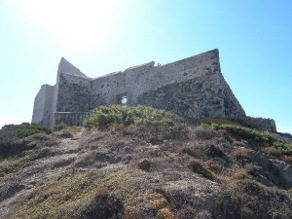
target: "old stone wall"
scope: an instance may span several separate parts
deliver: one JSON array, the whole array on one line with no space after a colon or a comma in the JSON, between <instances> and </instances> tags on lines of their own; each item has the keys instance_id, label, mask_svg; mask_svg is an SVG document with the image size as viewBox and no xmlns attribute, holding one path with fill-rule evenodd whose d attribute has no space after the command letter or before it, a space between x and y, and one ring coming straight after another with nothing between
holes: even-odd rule
<instances>
[{"instance_id":1,"label":"old stone wall","mask_svg":"<svg viewBox=\"0 0 292 219\"><path fill-rule=\"evenodd\" d=\"M236 99L228 85L225 81L221 73L220 67L218 50L213 50L205 53L160 66L154 66L154 62L147 63L142 65L129 68L122 72L118 72L99 78L93 80L92 93L100 97L102 105L107 105L116 104L117 96L124 93L127 94L129 106L141 104L163 109L185 116L198 118L213 117L245 116L244 111ZM99 103L95 105L98 107Z\"/></svg>"},{"instance_id":2,"label":"old stone wall","mask_svg":"<svg viewBox=\"0 0 292 219\"><path fill-rule=\"evenodd\" d=\"M256 118L248 116L240 118L236 121L238 121L242 124L251 128L253 128L264 131L276 132L276 125L274 120L272 119Z\"/></svg>"},{"instance_id":3,"label":"old stone wall","mask_svg":"<svg viewBox=\"0 0 292 219\"><path fill-rule=\"evenodd\" d=\"M90 90L91 80L90 78L85 77L78 75L65 73L61 73L59 76L58 92L57 107L57 112L86 112L90 111L93 107L95 100Z\"/></svg>"},{"instance_id":4,"label":"old stone wall","mask_svg":"<svg viewBox=\"0 0 292 219\"><path fill-rule=\"evenodd\" d=\"M214 94L218 91L209 89L205 90L204 84L201 80L197 79L192 79L188 81L172 84L162 87L156 90L145 92L138 96L137 102L142 105L150 106L156 108L164 109L182 116L195 118L199 119L209 117L211 118L216 117L222 117L224 114L224 109L222 103L223 99L218 99L217 95Z\"/></svg>"},{"instance_id":5,"label":"old stone wall","mask_svg":"<svg viewBox=\"0 0 292 219\"><path fill-rule=\"evenodd\" d=\"M154 73L152 79L146 78L143 80L151 80L150 86L145 88L146 92L141 93L137 98L137 103L164 109L183 116L197 118L216 117L245 116L244 111L234 96L231 90L225 81L221 73L219 61L219 54L217 49L203 54L158 67L153 70Z\"/></svg>"},{"instance_id":6,"label":"old stone wall","mask_svg":"<svg viewBox=\"0 0 292 219\"><path fill-rule=\"evenodd\" d=\"M46 85L42 85L42 86L35 98L35 102L33 112L32 123L38 123L45 117L51 113L52 113L52 100L54 93L55 86Z\"/></svg>"},{"instance_id":7,"label":"old stone wall","mask_svg":"<svg viewBox=\"0 0 292 219\"><path fill-rule=\"evenodd\" d=\"M220 67L218 50L214 50L207 53L186 59L160 67L154 70L155 74L153 78L157 79L153 86L149 86L147 91L140 94L137 98L137 103L167 110L180 115L199 119L209 117L244 117L245 115L244 111L235 97L227 83L225 81L221 73ZM163 82L160 84L160 77Z\"/></svg>"},{"instance_id":8,"label":"old stone wall","mask_svg":"<svg viewBox=\"0 0 292 219\"><path fill-rule=\"evenodd\" d=\"M144 74L151 74L151 71L154 67L154 62L150 62L142 65L127 69L123 72L118 72L112 73L103 77L93 79L92 84L92 91L93 95L99 95L100 101L97 106L100 104L105 105L111 105L117 103L117 96L124 93L127 93L128 99L128 105L131 106L135 105L136 103L137 94L143 92L145 88L144 87L148 82L142 79Z\"/></svg>"}]
</instances>

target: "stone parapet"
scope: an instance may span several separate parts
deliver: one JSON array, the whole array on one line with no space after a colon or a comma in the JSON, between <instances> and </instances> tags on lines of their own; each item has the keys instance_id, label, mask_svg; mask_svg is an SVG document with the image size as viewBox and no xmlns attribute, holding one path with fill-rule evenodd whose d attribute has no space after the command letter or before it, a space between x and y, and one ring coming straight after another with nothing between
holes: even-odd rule
<instances>
[{"instance_id":1,"label":"stone parapet","mask_svg":"<svg viewBox=\"0 0 292 219\"><path fill-rule=\"evenodd\" d=\"M277 132L276 127L275 121L273 119L257 118L252 117L248 116L244 117L236 119L236 120L245 126L256 129L262 131Z\"/></svg>"}]
</instances>

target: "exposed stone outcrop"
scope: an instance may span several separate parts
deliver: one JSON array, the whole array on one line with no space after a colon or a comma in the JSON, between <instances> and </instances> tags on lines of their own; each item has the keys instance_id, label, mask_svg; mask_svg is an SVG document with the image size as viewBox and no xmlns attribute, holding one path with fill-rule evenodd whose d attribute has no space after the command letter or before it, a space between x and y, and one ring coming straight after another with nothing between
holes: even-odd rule
<instances>
[{"instance_id":1,"label":"exposed stone outcrop","mask_svg":"<svg viewBox=\"0 0 292 219\"><path fill-rule=\"evenodd\" d=\"M276 185L285 189L291 189L292 187L292 168L291 164L288 164L284 162L277 160L269 159L267 155L263 152L259 151L258 152L252 151L251 156L251 160L252 160L258 164L262 169L262 174L266 177L273 183ZM265 184L269 184L269 182L264 182Z\"/></svg>"}]
</instances>

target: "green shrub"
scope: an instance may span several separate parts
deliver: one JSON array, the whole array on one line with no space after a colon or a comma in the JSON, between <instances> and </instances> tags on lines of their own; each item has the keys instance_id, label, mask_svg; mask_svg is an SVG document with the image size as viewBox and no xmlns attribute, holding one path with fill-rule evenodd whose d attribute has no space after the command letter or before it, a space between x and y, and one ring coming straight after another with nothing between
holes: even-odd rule
<instances>
[{"instance_id":1,"label":"green shrub","mask_svg":"<svg viewBox=\"0 0 292 219\"><path fill-rule=\"evenodd\" d=\"M114 105L110 106L102 106L97 110L90 116L86 117L84 124L85 127L90 128L94 127L105 128L112 124L122 124L126 126L133 124L136 125L151 125L156 127L160 127L164 129L170 130L174 128L177 121L180 120L177 116L168 113L163 110L155 109L148 107L139 105L131 108L126 108L119 105Z\"/></svg>"},{"instance_id":2,"label":"green shrub","mask_svg":"<svg viewBox=\"0 0 292 219\"><path fill-rule=\"evenodd\" d=\"M275 137L272 136L272 134L266 133L261 132L254 129L246 128L234 125L212 123L211 126L213 129L217 130L221 129L225 130L230 133L244 138L248 140L252 140L258 143L267 143L271 146L269 150L270 150L274 147L275 152L280 153L278 154L292 155L292 143L283 142Z\"/></svg>"},{"instance_id":3,"label":"green shrub","mask_svg":"<svg viewBox=\"0 0 292 219\"><path fill-rule=\"evenodd\" d=\"M292 155L292 143L274 142L276 143L273 143L273 145L277 150L283 154L288 155Z\"/></svg>"},{"instance_id":4,"label":"green shrub","mask_svg":"<svg viewBox=\"0 0 292 219\"><path fill-rule=\"evenodd\" d=\"M211 126L213 129L217 130L221 129L225 130L231 134L233 134L246 139L248 140L252 140L258 143L271 143L274 141L272 137L269 134L258 131L254 129L246 128L239 126L235 125L223 124L212 123Z\"/></svg>"},{"instance_id":5,"label":"green shrub","mask_svg":"<svg viewBox=\"0 0 292 219\"><path fill-rule=\"evenodd\" d=\"M24 137L37 133L44 133L49 134L51 133L51 129L47 127L39 125L26 123L23 123L19 125L14 125L12 124L3 126L1 130L0 131L0 141L11 139L23 138Z\"/></svg>"},{"instance_id":6,"label":"green shrub","mask_svg":"<svg viewBox=\"0 0 292 219\"><path fill-rule=\"evenodd\" d=\"M88 128L97 127L104 128L110 124L118 123L118 124L122 123L123 119L123 115L124 111L122 107L117 105L112 105L114 106L102 106L91 115L86 117L84 122L84 126Z\"/></svg>"},{"instance_id":7,"label":"green shrub","mask_svg":"<svg viewBox=\"0 0 292 219\"><path fill-rule=\"evenodd\" d=\"M201 162L197 160L190 160L188 166L193 172L199 174L208 179L214 180L214 176L213 176L212 172L211 172L206 168L205 167L202 163L203 162Z\"/></svg>"},{"instance_id":8,"label":"green shrub","mask_svg":"<svg viewBox=\"0 0 292 219\"><path fill-rule=\"evenodd\" d=\"M113 128L111 127L118 125L118 127L129 127L132 125L144 129L143 133L139 133L141 134L145 133L144 137L153 143L158 142L165 139L179 139L183 140L187 138L187 132L185 128L185 120L177 116L167 112L163 110L155 109L148 107L139 105L131 108L126 108L119 105L114 105L110 106L103 106L94 112L89 116L87 116L84 122L84 126L90 129L90 128L97 127L103 129Z\"/></svg>"},{"instance_id":9,"label":"green shrub","mask_svg":"<svg viewBox=\"0 0 292 219\"><path fill-rule=\"evenodd\" d=\"M215 130L211 129L210 126L208 126L203 124L199 126L198 126L195 128L193 130L194 135L196 138L206 140L214 138L216 135L217 134Z\"/></svg>"}]
</instances>

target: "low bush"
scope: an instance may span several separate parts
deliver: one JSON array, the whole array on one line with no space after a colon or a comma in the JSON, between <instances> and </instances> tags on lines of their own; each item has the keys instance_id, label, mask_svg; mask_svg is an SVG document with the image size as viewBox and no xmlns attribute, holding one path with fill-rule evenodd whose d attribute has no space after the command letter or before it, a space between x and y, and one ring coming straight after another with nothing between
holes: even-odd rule
<instances>
[{"instance_id":1,"label":"low bush","mask_svg":"<svg viewBox=\"0 0 292 219\"><path fill-rule=\"evenodd\" d=\"M0 143L0 152L1 156L8 156L17 154L23 152L23 151L32 149L38 147L50 147L58 144L59 143L57 139L53 136L42 133L38 133L19 139L8 139Z\"/></svg>"},{"instance_id":2,"label":"low bush","mask_svg":"<svg viewBox=\"0 0 292 219\"><path fill-rule=\"evenodd\" d=\"M147 130L158 133L161 132L167 132L171 137L176 138L186 138L186 134L184 131L184 126L183 119L175 115L166 112L166 111L139 105L131 108L126 108L119 105L114 105L110 106L103 106L98 109L85 119L84 126L90 129L90 128L97 127L103 129L108 129L114 125L112 124L121 125L127 127L131 125L146 127Z\"/></svg>"},{"instance_id":3,"label":"low bush","mask_svg":"<svg viewBox=\"0 0 292 219\"><path fill-rule=\"evenodd\" d=\"M273 146L281 153L287 155L292 155L292 143L276 142L272 144L274 145Z\"/></svg>"},{"instance_id":4,"label":"low bush","mask_svg":"<svg viewBox=\"0 0 292 219\"><path fill-rule=\"evenodd\" d=\"M208 179L214 180L214 176L213 176L212 172L211 172L206 168L204 166L200 161L196 160L192 160L188 162L190 163L189 164L188 167L195 173L199 174Z\"/></svg>"},{"instance_id":5,"label":"low bush","mask_svg":"<svg viewBox=\"0 0 292 219\"><path fill-rule=\"evenodd\" d=\"M47 127L39 125L26 123L23 123L19 125L14 125L12 124L3 126L1 130L0 131L0 141L11 139L21 138L26 137L33 134L38 133L44 133L49 134L51 133L51 129Z\"/></svg>"},{"instance_id":6,"label":"low bush","mask_svg":"<svg viewBox=\"0 0 292 219\"><path fill-rule=\"evenodd\" d=\"M215 131L209 127L210 126L204 125L203 124L199 126L194 128L193 130L194 134L195 137L199 139L206 140L214 138L217 134L216 131Z\"/></svg>"},{"instance_id":7,"label":"low bush","mask_svg":"<svg viewBox=\"0 0 292 219\"><path fill-rule=\"evenodd\" d=\"M27 123L23 123L20 125L5 125L0 131L0 155L2 156L16 152L25 144L26 138L35 134L46 135L51 133L51 129L48 128L43 126L32 124Z\"/></svg>"},{"instance_id":8,"label":"low bush","mask_svg":"<svg viewBox=\"0 0 292 219\"><path fill-rule=\"evenodd\" d=\"M223 124L212 123L211 126L213 129L217 130L221 129L225 130L229 133L243 138L250 141L251 140L257 143L264 144L270 148L267 152L272 155L292 155L292 143L289 142L285 142L280 138L274 134L272 134L265 132L261 132L254 129L246 128L240 126Z\"/></svg>"},{"instance_id":9,"label":"low bush","mask_svg":"<svg viewBox=\"0 0 292 219\"><path fill-rule=\"evenodd\" d=\"M99 218L103 219L110 218L122 218L123 213L123 205L120 199L119 199L112 194L105 188L101 188L96 190L96 192L93 198L88 203L84 203L86 204L81 206L77 211L76 218L81 218L79 219L86 218Z\"/></svg>"},{"instance_id":10,"label":"low bush","mask_svg":"<svg viewBox=\"0 0 292 219\"><path fill-rule=\"evenodd\" d=\"M84 126L88 128L96 127L103 128L107 128L111 124L123 124L127 126L131 124L140 125L152 125L161 126L166 128L170 128L174 126L175 121L180 120L177 116L170 114L163 110L154 109L149 107L139 105L131 108L126 108L119 105L114 105L110 106L102 106L97 110L90 116L86 117L84 122Z\"/></svg>"},{"instance_id":11,"label":"low bush","mask_svg":"<svg viewBox=\"0 0 292 219\"><path fill-rule=\"evenodd\" d=\"M222 124L212 123L211 126L213 129L217 130L221 129L225 130L231 134L236 135L245 139L254 141L258 143L271 143L275 140L269 134L258 131L254 129L246 128L240 126L234 125Z\"/></svg>"},{"instance_id":12,"label":"low bush","mask_svg":"<svg viewBox=\"0 0 292 219\"><path fill-rule=\"evenodd\" d=\"M237 185L236 194L241 200L241 203L245 203L245 205L252 209L255 214L256 218L291 218L291 211L287 210L287 209L291 208L291 198L286 192L279 190L274 187L268 187L257 181L249 179L244 179L236 182ZM277 215L277 217L273 216Z\"/></svg>"},{"instance_id":13,"label":"low bush","mask_svg":"<svg viewBox=\"0 0 292 219\"><path fill-rule=\"evenodd\" d=\"M193 149L189 147L185 147L181 149L181 154L183 155L184 154L188 154L188 155L193 157L197 157L197 155Z\"/></svg>"},{"instance_id":14,"label":"low bush","mask_svg":"<svg viewBox=\"0 0 292 219\"><path fill-rule=\"evenodd\" d=\"M151 166L151 162L150 164L149 160L145 160L147 159L143 160L143 161L138 163L138 167L143 170L145 171L149 171Z\"/></svg>"}]
</instances>

